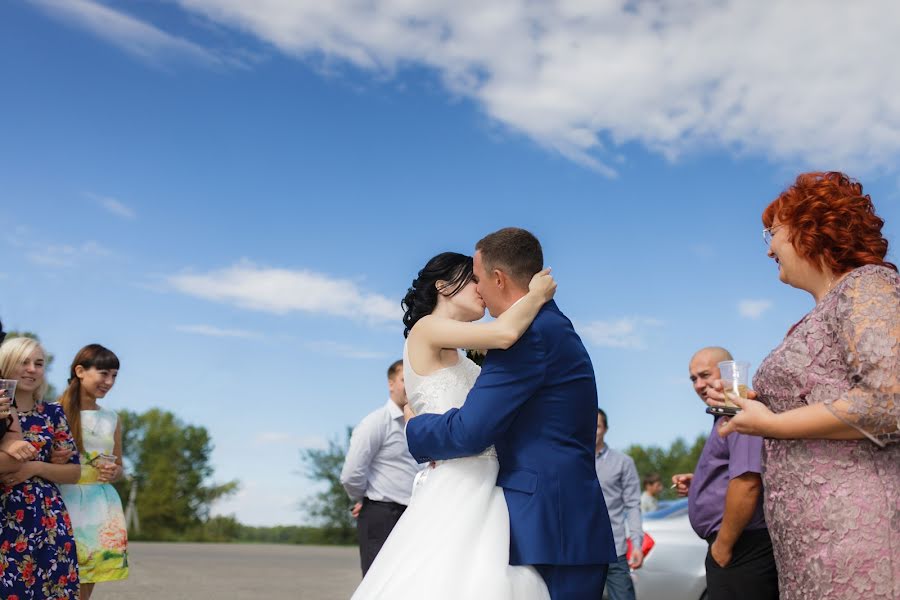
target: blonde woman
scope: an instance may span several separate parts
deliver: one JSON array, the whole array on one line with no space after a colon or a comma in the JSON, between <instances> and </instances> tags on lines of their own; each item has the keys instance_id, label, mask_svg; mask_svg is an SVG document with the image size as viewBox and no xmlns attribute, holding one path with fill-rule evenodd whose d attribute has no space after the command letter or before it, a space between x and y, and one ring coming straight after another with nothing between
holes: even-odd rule
<instances>
[{"instance_id":1,"label":"blonde woman","mask_svg":"<svg viewBox=\"0 0 900 600\"><path fill-rule=\"evenodd\" d=\"M49 463L54 444L73 443L67 421L61 406L43 402L47 386L44 375L46 355L39 343L29 338L15 338L0 345L0 378L17 380L15 403L24 438L38 451L37 458L24 463L18 471L1 475L2 495L0 502L0 599L78 599L79 595L77 556L70 518L56 484L77 482L80 473L79 456L75 452L65 465Z\"/></svg>"},{"instance_id":2,"label":"blonde woman","mask_svg":"<svg viewBox=\"0 0 900 600\"><path fill-rule=\"evenodd\" d=\"M71 365L69 384L59 400L67 416L78 452L82 458L81 476L77 484L61 486L63 497L71 515L77 544L82 600L90 600L95 583L122 580L128 577L127 532L121 501L111 483L122 477L122 438L121 427L117 413L98 405L97 400L105 397L115 384L120 364L114 352L98 344L92 344L80 349Z\"/></svg>"}]
</instances>

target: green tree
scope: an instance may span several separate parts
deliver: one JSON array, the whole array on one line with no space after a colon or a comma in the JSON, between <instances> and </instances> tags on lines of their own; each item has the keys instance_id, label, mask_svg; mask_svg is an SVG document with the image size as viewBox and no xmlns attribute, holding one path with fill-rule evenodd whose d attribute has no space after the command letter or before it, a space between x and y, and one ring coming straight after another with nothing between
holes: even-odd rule
<instances>
[{"instance_id":1,"label":"green tree","mask_svg":"<svg viewBox=\"0 0 900 600\"><path fill-rule=\"evenodd\" d=\"M328 542L340 544L353 544L356 539L355 525L349 511L350 502L340 480L340 476L349 444L352 429L348 427L345 441L330 440L327 449L307 449L301 451L301 460L305 466L305 473L310 479L324 484L324 489L300 504L322 529Z\"/></svg>"},{"instance_id":2,"label":"green tree","mask_svg":"<svg viewBox=\"0 0 900 600\"><path fill-rule=\"evenodd\" d=\"M676 498L675 492L669 488L669 483L673 474L693 472L698 461L706 440L706 435L699 435L690 448L682 438L677 438L668 449L655 446L644 447L639 445L632 445L624 451L634 459L639 475L643 478L646 474L657 473L661 476L664 486L664 490L661 496L664 499Z\"/></svg>"},{"instance_id":3,"label":"green tree","mask_svg":"<svg viewBox=\"0 0 900 600\"><path fill-rule=\"evenodd\" d=\"M213 470L210 459L213 446L206 428L183 424L174 414L157 408L141 414L125 411L120 412L123 434L123 456L138 486L136 505L141 524L140 539L173 540L184 539L209 519L209 509L213 502L236 491L238 487L237 480L221 484L212 483ZM117 486L121 498L128 498L130 482L122 481Z\"/></svg>"}]
</instances>

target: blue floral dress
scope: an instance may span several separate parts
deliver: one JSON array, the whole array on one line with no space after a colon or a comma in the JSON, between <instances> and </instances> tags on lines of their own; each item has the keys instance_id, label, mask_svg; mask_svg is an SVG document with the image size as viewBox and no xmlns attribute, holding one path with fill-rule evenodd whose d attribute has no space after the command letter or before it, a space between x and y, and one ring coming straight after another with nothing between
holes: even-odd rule
<instances>
[{"instance_id":1,"label":"blue floral dress","mask_svg":"<svg viewBox=\"0 0 900 600\"><path fill-rule=\"evenodd\" d=\"M4 485L0 489L0 588L0 598L8 600L79 599L79 583L77 557L71 522L57 485L36 477L11 487ZM24 438L39 450L37 459L49 463L54 442L74 444L63 409L60 405L38 402L33 410L19 413ZM77 452L68 462L78 464L79 458Z\"/></svg>"}]
</instances>

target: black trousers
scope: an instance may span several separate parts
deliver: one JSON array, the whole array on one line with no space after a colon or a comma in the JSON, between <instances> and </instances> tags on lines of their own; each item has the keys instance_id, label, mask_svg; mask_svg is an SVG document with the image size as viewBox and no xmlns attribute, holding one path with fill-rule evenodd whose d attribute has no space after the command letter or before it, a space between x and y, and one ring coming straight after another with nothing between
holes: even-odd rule
<instances>
[{"instance_id":1,"label":"black trousers","mask_svg":"<svg viewBox=\"0 0 900 600\"><path fill-rule=\"evenodd\" d=\"M706 559L706 572L708 600L778 600L779 596L777 573L770 536L767 529L743 531L734 546L732 561L724 568L719 566L708 551ZM707 540L711 546L717 534L713 533Z\"/></svg>"},{"instance_id":2,"label":"black trousers","mask_svg":"<svg viewBox=\"0 0 900 600\"><path fill-rule=\"evenodd\" d=\"M357 521L358 537L362 572L365 576L388 537L407 507L393 502L374 501L364 497L362 507Z\"/></svg>"}]
</instances>

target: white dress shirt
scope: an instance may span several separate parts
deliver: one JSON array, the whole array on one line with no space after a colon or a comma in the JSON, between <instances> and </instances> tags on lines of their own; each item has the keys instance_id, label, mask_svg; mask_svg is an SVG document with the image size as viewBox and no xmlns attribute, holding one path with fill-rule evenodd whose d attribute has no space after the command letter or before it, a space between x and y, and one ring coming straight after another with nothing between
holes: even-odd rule
<instances>
[{"instance_id":1,"label":"white dress shirt","mask_svg":"<svg viewBox=\"0 0 900 600\"><path fill-rule=\"evenodd\" d=\"M387 501L408 505L412 491L414 479L420 467L408 450L403 421L403 412L390 398L385 405L366 416L353 432L340 479L343 486L353 501L359 501L364 497L377 501Z\"/></svg>"},{"instance_id":2,"label":"white dress shirt","mask_svg":"<svg viewBox=\"0 0 900 600\"><path fill-rule=\"evenodd\" d=\"M640 508L640 481L634 461L630 456L605 446L595 457L595 466L606 504L618 556L626 554L626 539L630 538L634 547L641 548L643 539L642 520Z\"/></svg>"}]
</instances>

